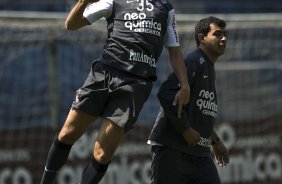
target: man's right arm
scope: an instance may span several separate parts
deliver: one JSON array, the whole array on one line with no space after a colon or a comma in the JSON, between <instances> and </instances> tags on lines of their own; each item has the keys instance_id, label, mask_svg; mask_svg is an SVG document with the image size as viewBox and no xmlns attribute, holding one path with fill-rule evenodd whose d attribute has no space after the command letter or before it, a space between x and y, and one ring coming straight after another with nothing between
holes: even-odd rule
<instances>
[{"instance_id":1,"label":"man's right arm","mask_svg":"<svg viewBox=\"0 0 282 184\"><path fill-rule=\"evenodd\" d=\"M65 28L69 30L73 30L73 31L83 27L90 24L89 23L85 17L84 19L83 13L85 9L90 1L91 0L78 0L78 1L71 11L70 12L65 22Z\"/></svg>"},{"instance_id":2,"label":"man's right arm","mask_svg":"<svg viewBox=\"0 0 282 184\"><path fill-rule=\"evenodd\" d=\"M77 4L74 7L69 14L65 22L65 25L66 29L71 30L76 30L81 28L87 25L89 25L102 18L103 17L107 18L111 16L113 7L113 0L78 0Z\"/></svg>"}]
</instances>

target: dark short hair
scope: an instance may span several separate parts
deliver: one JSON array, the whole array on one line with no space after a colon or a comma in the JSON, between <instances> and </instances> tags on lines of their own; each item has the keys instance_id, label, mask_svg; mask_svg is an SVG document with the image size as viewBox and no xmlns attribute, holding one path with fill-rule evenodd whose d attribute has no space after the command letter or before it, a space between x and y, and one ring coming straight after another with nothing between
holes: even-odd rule
<instances>
[{"instance_id":1,"label":"dark short hair","mask_svg":"<svg viewBox=\"0 0 282 184\"><path fill-rule=\"evenodd\" d=\"M210 24L214 24L220 27L221 28L225 28L226 26L226 25L225 21L218 18L216 17L211 16L204 18L200 20L197 24L195 28L195 40L198 47L200 44L200 42L198 38L198 34L200 34L200 33L204 35L205 36L209 33L211 29L210 28Z\"/></svg>"}]
</instances>

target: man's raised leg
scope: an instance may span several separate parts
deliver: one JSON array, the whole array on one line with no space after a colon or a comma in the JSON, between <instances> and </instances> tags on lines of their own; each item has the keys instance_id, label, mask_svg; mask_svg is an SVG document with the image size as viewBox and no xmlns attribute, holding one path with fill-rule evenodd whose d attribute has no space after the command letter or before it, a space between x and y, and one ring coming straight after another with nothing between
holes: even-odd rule
<instances>
[{"instance_id":1,"label":"man's raised leg","mask_svg":"<svg viewBox=\"0 0 282 184\"><path fill-rule=\"evenodd\" d=\"M98 184L99 182L103 177L113 156L115 151L122 139L124 135L124 129L118 126L110 120L106 119L105 118L102 122L97 139L95 142L94 147L93 156L91 160L84 169L82 176L81 184Z\"/></svg>"},{"instance_id":2,"label":"man's raised leg","mask_svg":"<svg viewBox=\"0 0 282 184\"><path fill-rule=\"evenodd\" d=\"M80 111L74 110L70 110L69 114L66 121L61 130L58 136L55 140L50 149L47 159L43 175L40 184L52 184L56 177L57 173L65 163L69 155L69 153L73 144L74 144L96 119L96 118Z\"/></svg>"}]
</instances>

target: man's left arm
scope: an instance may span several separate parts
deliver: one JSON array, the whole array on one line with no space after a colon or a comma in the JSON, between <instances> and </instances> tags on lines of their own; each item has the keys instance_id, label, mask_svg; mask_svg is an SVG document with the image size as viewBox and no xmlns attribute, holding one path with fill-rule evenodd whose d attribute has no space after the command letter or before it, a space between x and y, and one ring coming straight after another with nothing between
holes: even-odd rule
<instances>
[{"instance_id":1,"label":"man's left arm","mask_svg":"<svg viewBox=\"0 0 282 184\"><path fill-rule=\"evenodd\" d=\"M176 25L175 10L173 9L169 11L167 22L167 30L165 40L165 46L168 50L169 54L169 60L172 67L180 83L180 89L177 93L174 99L173 104L174 106L178 105L178 117L181 117L182 107L185 105L189 102L190 90L190 88L187 77L187 73L183 54L180 46L178 33L177 32Z\"/></svg>"},{"instance_id":2,"label":"man's left arm","mask_svg":"<svg viewBox=\"0 0 282 184\"><path fill-rule=\"evenodd\" d=\"M214 130L211 137L212 141L212 150L211 150L215 158L217 164L219 164L221 166L226 166L229 162L229 153L228 149L227 149L222 141L218 136Z\"/></svg>"},{"instance_id":3,"label":"man's left arm","mask_svg":"<svg viewBox=\"0 0 282 184\"><path fill-rule=\"evenodd\" d=\"M187 72L186 67L184 62L184 58L180 47L169 47L168 49L169 53L169 57L170 63L178 79L180 84L180 88L178 92L176 94L173 103L174 107L178 105L178 117L180 117L181 116L182 108L185 105L189 102L190 90L190 88L187 77Z\"/></svg>"}]
</instances>

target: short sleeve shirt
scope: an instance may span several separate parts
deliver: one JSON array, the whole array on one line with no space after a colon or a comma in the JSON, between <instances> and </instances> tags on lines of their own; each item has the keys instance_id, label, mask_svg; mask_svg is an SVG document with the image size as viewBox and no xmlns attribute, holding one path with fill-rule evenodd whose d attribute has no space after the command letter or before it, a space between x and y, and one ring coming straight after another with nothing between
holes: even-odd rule
<instances>
[{"instance_id":1,"label":"short sleeve shirt","mask_svg":"<svg viewBox=\"0 0 282 184\"><path fill-rule=\"evenodd\" d=\"M175 12L173 6L166 0L102 0L88 5L83 15L91 24L103 17L106 17L107 23L108 37L101 60L106 64L111 66L128 72L139 77L151 80L153 81L157 79L156 74L156 64L164 46L169 47L180 47L179 40L176 28Z\"/></svg>"}]
</instances>

